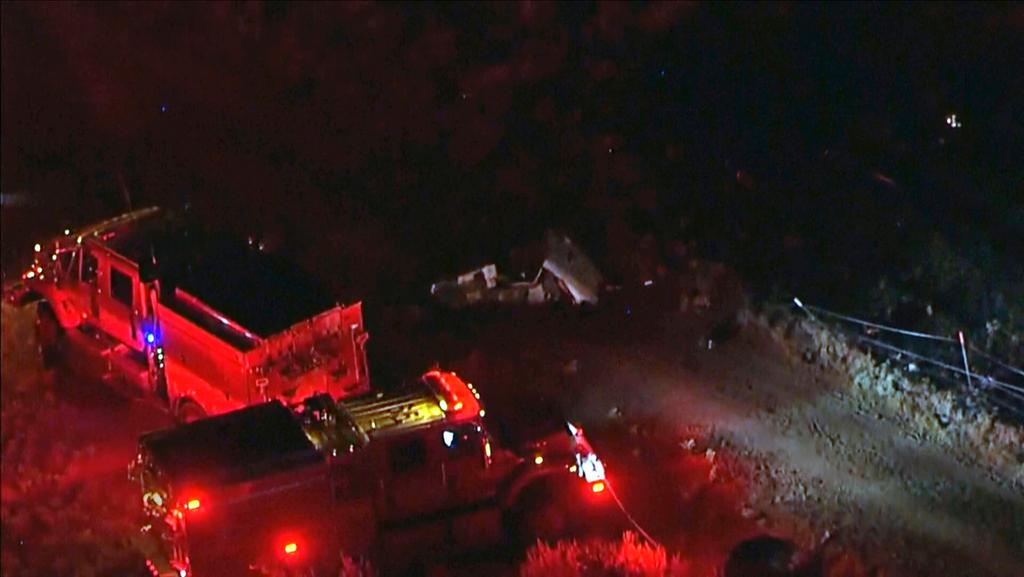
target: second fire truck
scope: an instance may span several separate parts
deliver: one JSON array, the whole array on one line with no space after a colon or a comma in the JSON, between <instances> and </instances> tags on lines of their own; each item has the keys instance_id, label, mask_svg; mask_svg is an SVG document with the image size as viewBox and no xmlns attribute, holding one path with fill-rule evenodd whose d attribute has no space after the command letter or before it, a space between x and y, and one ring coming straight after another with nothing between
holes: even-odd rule
<instances>
[{"instance_id":1,"label":"second fire truck","mask_svg":"<svg viewBox=\"0 0 1024 577\"><path fill-rule=\"evenodd\" d=\"M146 208L72 231L35 246L35 260L18 285L4 296L16 304L37 303L37 337L44 364L53 364L72 349L97 353L105 364L104 379L114 384L161 398L182 422L275 399L294 404L320 392L338 398L361 394L370 389L361 305L340 306L328 298L290 264L247 243L213 236L180 216L158 208Z\"/></svg>"}]
</instances>

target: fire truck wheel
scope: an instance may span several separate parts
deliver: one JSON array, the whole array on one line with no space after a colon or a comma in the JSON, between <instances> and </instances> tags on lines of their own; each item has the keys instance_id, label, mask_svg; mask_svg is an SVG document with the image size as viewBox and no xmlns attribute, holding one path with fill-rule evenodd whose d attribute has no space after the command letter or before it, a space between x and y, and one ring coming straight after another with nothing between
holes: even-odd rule
<instances>
[{"instance_id":1,"label":"fire truck wheel","mask_svg":"<svg viewBox=\"0 0 1024 577\"><path fill-rule=\"evenodd\" d=\"M207 415L204 409L197 403L189 399L183 399L178 402L175 414L176 419L181 423L190 423L206 417Z\"/></svg>"},{"instance_id":2,"label":"fire truck wheel","mask_svg":"<svg viewBox=\"0 0 1024 577\"><path fill-rule=\"evenodd\" d=\"M45 369L54 368L58 363L64 332L49 304L41 301L37 307L35 331L39 354Z\"/></svg>"}]
</instances>

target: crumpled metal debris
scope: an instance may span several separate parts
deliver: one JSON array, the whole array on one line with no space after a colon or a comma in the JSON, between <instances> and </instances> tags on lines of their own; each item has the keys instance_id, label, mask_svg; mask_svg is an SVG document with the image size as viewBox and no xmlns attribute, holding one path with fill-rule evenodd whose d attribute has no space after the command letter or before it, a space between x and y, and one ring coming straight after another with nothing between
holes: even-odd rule
<instances>
[{"instance_id":1,"label":"crumpled metal debris","mask_svg":"<svg viewBox=\"0 0 1024 577\"><path fill-rule=\"evenodd\" d=\"M437 282L431 286L431 295L440 302L454 308L484 304L541 305L557 302L566 302L576 306L598 304L603 277L589 257L567 236L549 231L546 238L544 261L534 278L529 281L511 281L499 274L495 264L491 264L460 274L454 279Z\"/></svg>"}]
</instances>

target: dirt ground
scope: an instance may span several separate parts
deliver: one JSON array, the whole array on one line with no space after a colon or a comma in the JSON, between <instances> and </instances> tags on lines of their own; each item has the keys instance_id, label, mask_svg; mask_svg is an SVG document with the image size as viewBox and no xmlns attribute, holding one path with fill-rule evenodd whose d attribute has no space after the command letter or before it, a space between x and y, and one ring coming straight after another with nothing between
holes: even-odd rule
<instances>
[{"instance_id":1,"label":"dirt ground","mask_svg":"<svg viewBox=\"0 0 1024 577\"><path fill-rule=\"evenodd\" d=\"M405 336L383 339L377 346L418 348L420 356L442 358L477 385L488 404L558 402L583 425L608 464L611 481L634 519L672 553L686 559L695 575L714 575L735 543L762 532L784 535L808 547L829 531L857 558L862 574L915 575L1014 576L1024 567L1024 478L1019 431L992 428L982 436L1006 459L988 459L970 452L979 445L957 437L932 433L927 423L909 417L879 382L852 379L840 366L802 360L807 338L744 312L741 298L719 300L679 313L677 286L655 286L616 298L599 312L533 311L476 315L405 332L392 325L373 329ZM43 374L35 362L31 334L31 312L3 307L3 575L132 575L139 561L130 549L134 496L124 474L139 432L169 424L169 417L148 402L121 398L88 379ZM458 575L514 573L514 567L470 564L457 571Z\"/></svg>"},{"instance_id":2,"label":"dirt ground","mask_svg":"<svg viewBox=\"0 0 1024 577\"><path fill-rule=\"evenodd\" d=\"M803 360L804 335L792 334L736 309L738 303L722 303L687 314L666 311L658 303L666 300L655 293L639 295L617 315L567 320L542 317L500 323L476 333L480 344L461 367L490 398L489 390L548 393L559 391L576 417L590 426L615 478L633 515L671 549L710 571L736 542L760 531L783 535L809 547L829 532L853 556L861 574L999 576L1021 575L1024 570L1024 439L1020 430L981 419L939 428L928 402L907 403L892 391L891 374L856 374L823 358L811 363ZM735 333L724 342L707 342L721 318L741 317Z\"/></svg>"},{"instance_id":3,"label":"dirt ground","mask_svg":"<svg viewBox=\"0 0 1024 577\"><path fill-rule=\"evenodd\" d=\"M5 304L2 310L2 379L0 383L3 455L0 462L2 529L2 573L4 577L119 576L133 577L146 575L140 556L134 552L129 541L137 529L137 489L128 482L127 464L134 455L139 433L168 425L171 418L150 403L121 397L96 382L95 366L78 357L68 361L80 370L43 372L36 355L33 336L34 307L17 311Z\"/></svg>"}]
</instances>

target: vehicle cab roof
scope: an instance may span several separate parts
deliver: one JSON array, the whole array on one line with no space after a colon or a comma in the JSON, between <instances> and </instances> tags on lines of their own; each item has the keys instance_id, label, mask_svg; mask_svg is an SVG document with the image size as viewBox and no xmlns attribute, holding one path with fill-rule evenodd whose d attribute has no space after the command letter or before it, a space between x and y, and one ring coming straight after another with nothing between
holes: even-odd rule
<instances>
[{"instance_id":1,"label":"vehicle cab roof","mask_svg":"<svg viewBox=\"0 0 1024 577\"><path fill-rule=\"evenodd\" d=\"M292 411L279 402L275 401L241 409L188 424L147 434L140 438L140 450L158 470L172 478L172 482L191 482L195 481L225 483L246 481L269 473L316 461L324 458L307 436Z\"/></svg>"}]
</instances>

